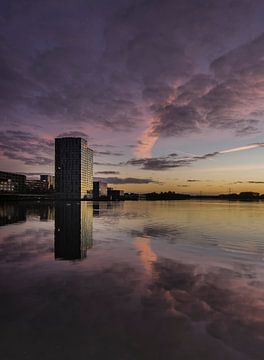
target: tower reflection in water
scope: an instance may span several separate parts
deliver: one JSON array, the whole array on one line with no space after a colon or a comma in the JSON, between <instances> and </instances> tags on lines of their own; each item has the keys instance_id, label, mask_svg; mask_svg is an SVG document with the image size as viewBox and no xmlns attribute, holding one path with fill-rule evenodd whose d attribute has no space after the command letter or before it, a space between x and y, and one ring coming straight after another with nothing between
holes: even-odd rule
<instances>
[{"instance_id":1,"label":"tower reflection in water","mask_svg":"<svg viewBox=\"0 0 264 360\"><path fill-rule=\"evenodd\" d=\"M93 242L92 234L93 228L93 208L91 203L87 202L73 202L69 203L59 202L55 206L55 259L66 260L81 260L85 258L88 249L92 248Z\"/></svg>"}]
</instances>

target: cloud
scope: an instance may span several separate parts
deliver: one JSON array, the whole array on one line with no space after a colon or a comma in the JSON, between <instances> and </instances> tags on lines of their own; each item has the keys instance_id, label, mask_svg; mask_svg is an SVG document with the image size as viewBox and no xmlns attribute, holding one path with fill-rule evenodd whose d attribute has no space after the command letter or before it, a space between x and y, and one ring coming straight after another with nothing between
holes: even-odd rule
<instances>
[{"instance_id":1,"label":"cloud","mask_svg":"<svg viewBox=\"0 0 264 360\"><path fill-rule=\"evenodd\" d=\"M120 132L133 130L143 142L134 148L140 158L151 157L151 151L158 137L179 136L202 132L206 129L231 130L239 137L259 133L263 123L264 106L263 95L263 35L258 36L263 30L263 24L259 16L263 11L264 4L260 0L222 1L203 1L197 7L197 0L131 1L112 0L111 7L105 2L92 3L81 0L68 0L66 5L56 1L27 1L13 0L12 5L6 0L2 0L0 7L1 12L0 33L0 70L1 126L3 131L10 126L25 126L35 131L57 134L59 129L66 133L95 134L109 139L109 131ZM46 162L41 155L37 163ZM60 17L53 16L59 13Z\"/></svg>"},{"instance_id":2,"label":"cloud","mask_svg":"<svg viewBox=\"0 0 264 360\"><path fill-rule=\"evenodd\" d=\"M119 171L97 171L96 174L107 175L118 175L119 173Z\"/></svg>"},{"instance_id":3,"label":"cloud","mask_svg":"<svg viewBox=\"0 0 264 360\"><path fill-rule=\"evenodd\" d=\"M116 163L106 162L102 162L94 161L93 165L94 163L94 165L103 166L111 166L109 167L117 166L121 166L124 164L122 163Z\"/></svg>"},{"instance_id":4,"label":"cloud","mask_svg":"<svg viewBox=\"0 0 264 360\"><path fill-rule=\"evenodd\" d=\"M114 148L118 147L118 145L106 144L91 144L91 147L100 147L98 148L102 147L109 148Z\"/></svg>"},{"instance_id":5,"label":"cloud","mask_svg":"<svg viewBox=\"0 0 264 360\"><path fill-rule=\"evenodd\" d=\"M229 184L235 184L233 185L240 184L264 184L264 181L248 180L250 181L236 181Z\"/></svg>"},{"instance_id":6,"label":"cloud","mask_svg":"<svg viewBox=\"0 0 264 360\"><path fill-rule=\"evenodd\" d=\"M97 181L102 181L111 184L143 184L156 183L158 182L148 178L137 178L129 177L125 178L111 177L101 178L97 177L96 180Z\"/></svg>"},{"instance_id":7,"label":"cloud","mask_svg":"<svg viewBox=\"0 0 264 360\"><path fill-rule=\"evenodd\" d=\"M189 166L198 161L207 159L211 160L215 157L235 152L245 151L264 147L264 143L256 143L233 148L227 149L220 151L215 151L210 153L198 155L179 151L178 152L190 156L180 156L179 154L175 153L168 154L167 156L155 157L132 159L125 163L121 163L118 165L128 165L137 166L145 170L167 170L173 168L184 167ZM186 180L189 182L200 181L199 180Z\"/></svg>"},{"instance_id":8,"label":"cloud","mask_svg":"<svg viewBox=\"0 0 264 360\"><path fill-rule=\"evenodd\" d=\"M64 132L58 135L57 137L81 137L85 139L91 139L86 133L81 131L77 131L73 130L74 131L70 131Z\"/></svg>"},{"instance_id":9,"label":"cloud","mask_svg":"<svg viewBox=\"0 0 264 360\"><path fill-rule=\"evenodd\" d=\"M191 157L179 157L177 154L173 153L166 156L160 157L144 158L136 159L132 159L126 162L126 165L138 166L142 169L147 170L154 170L161 171L170 169L174 168L190 166L195 162L199 160L204 160L212 158L220 154L218 152L215 152L202 155L195 155Z\"/></svg>"},{"instance_id":10,"label":"cloud","mask_svg":"<svg viewBox=\"0 0 264 360\"><path fill-rule=\"evenodd\" d=\"M55 174L44 172L19 172L19 174L21 174L31 177L39 177L41 175L53 175Z\"/></svg>"},{"instance_id":11,"label":"cloud","mask_svg":"<svg viewBox=\"0 0 264 360\"><path fill-rule=\"evenodd\" d=\"M2 133L0 139L0 150L2 157L14 160L19 160L27 165L49 165L53 163L54 142L48 139L39 136L35 134L23 131L15 130L7 130Z\"/></svg>"},{"instance_id":12,"label":"cloud","mask_svg":"<svg viewBox=\"0 0 264 360\"><path fill-rule=\"evenodd\" d=\"M123 156L124 154L120 152L104 151L95 151L95 155L100 156L100 155L111 156Z\"/></svg>"},{"instance_id":13,"label":"cloud","mask_svg":"<svg viewBox=\"0 0 264 360\"><path fill-rule=\"evenodd\" d=\"M210 66L211 74L196 74L189 80L174 89L174 95L169 99L169 103L167 99L159 104L157 102L151 106L154 119L152 123L152 130L153 136L159 136L163 137L176 136L200 132L208 128L223 130L228 129L233 130L234 134L238 136L246 136L259 133L263 130L264 100L264 35L260 35L259 37L239 47L212 61Z\"/></svg>"},{"instance_id":14,"label":"cloud","mask_svg":"<svg viewBox=\"0 0 264 360\"><path fill-rule=\"evenodd\" d=\"M253 184L264 184L264 181L248 181L248 183Z\"/></svg>"},{"instance_id":15,"label":"cloud","mask_svg":"<svg viewBox=\"0 0 264 360\"><path fill-rule=\"evenodd\" d=\"M204 75L196 80L197 69L202 61L212 61L225 52L229 52L242 37L247 41L257 32L259 23L255 12L256 4L261 12L262 7L258 0L250 2L242 0L238 6L230 4L230 0L223 0L220 7L217 1L205 2L198 5L196 0L184 1L167 0L163 2L154 1L136 2L129 0L124 3L114 0L110 9L103 1L94 6L89 2L69 0L65 6L50 0L44 4L39 1L29 1L26 6L21 6L19 0L14 0L11 8L5 0L1 5L2 21L0 31L2 38L0 45L0 72L4 74L1 84L1 94L12 107L13 115L18 119L22 118L19 108L22 100L25 112L56 123L81 124L90 124L120 130L137 124L145 118L143 113L147 110L145 102L159 104L175 93L177 82L183 82L193 75L192 85L186 83L186 89L179 89L181 99L188 98L188 94L197 95L197 88L202 84L204 89L211 80ZM60 13L59 19L51 15L55 13ZM212 72L216 68L219 64L212 64ZM244 23L251 24L251 28L245 28ZM200 36L193 37L194 32ZM259 42L254 47L259 48ZM138 101L141 96L143 102Z\"/></svg>"},{"instance_id":16,"label":"cloud","mask_svg":"<svg viewBox=\"0 0 264 360\"><path fill-rule=\"evenodd\" d=\"M188 179L187 182L199 182L202 180L194 179Z\"/></svg>"},{"instance_id":17,"label":"cloud","mask_svg":"<svg viewBox=\"0 0 264 360\"><path fill-rule=\"evenodd\" d=\"M255 144L251 144L235 148L228 149L220 151L219 153L222 154L236 152L248 150L255 149L260 147L264 147L264 143L257 143Z\"/></svg>"}]
</instances>

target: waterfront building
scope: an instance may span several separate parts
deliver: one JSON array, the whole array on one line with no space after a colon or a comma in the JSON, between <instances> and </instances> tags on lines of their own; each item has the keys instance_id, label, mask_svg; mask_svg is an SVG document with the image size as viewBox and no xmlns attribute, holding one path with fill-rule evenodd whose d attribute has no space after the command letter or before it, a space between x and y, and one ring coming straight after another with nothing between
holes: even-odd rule
<instances>
[{"instance_id":1,"label":"waterfront building","mask_svg":"<svg viewBox=\"0 0 264 360\"><path fill-rule=\"evenodd\" d=\"M29 194L40 194L45 192L45 187L41 181L40 179L27 179L26 182L26 192Z\"/></svg>"},{"instance_id":2,"label":"waterfront building","mask_svg":"<svg viewBox=\"0 0 264 360\"><path fill-rule=\"evenodd\" d=\"M55 176L49 175L40 175L40 180L43 185L43 189L44 187L46 191L51 191L55 189Z\"/></svg>"},{"instance_id":3,"label":"waterfront building","mask_svg":"<svg viewBox=\"0 0 264 360\"><path fill-rule=\"evenodd\" d=\"M55 185L56 191L60 196L62 198L75 199L92 198L93 186L93 150L87 147L87 142L85 139L76 137L55 138Z\"/></svg>"},{"instance_id":4,"label":"waterfront building","mask_svg":"<svg viewBox=\"0 0 264 360\"><path fill-rule=\"evenodd\" d=\"M107 188L107 193L108 199L112 201L113 199L113 201L124 200L124 191L122 190L116 190L112 188Z\"/></svg>"},{"instance_id":5,"label":"waterfront building","mask_svg":"<svg viewBox=\"0 0 264 360\"><path fill-rule=\"evenodd\" d=\"M13 173L0 171L0 193L24 193L25 191L26 176L24 175Z\"/></svg>"},{"instance_id":6,"label":"waterfront building","mask_svg":"<svg viewBox=\"0 0 264 360\"><path fill-rule=\"evenodd\" d=\"M101 181L94 181L93 184L93 199L98 199L103 197L107 197L107 184Z\"/></svg>"}]
</instances>

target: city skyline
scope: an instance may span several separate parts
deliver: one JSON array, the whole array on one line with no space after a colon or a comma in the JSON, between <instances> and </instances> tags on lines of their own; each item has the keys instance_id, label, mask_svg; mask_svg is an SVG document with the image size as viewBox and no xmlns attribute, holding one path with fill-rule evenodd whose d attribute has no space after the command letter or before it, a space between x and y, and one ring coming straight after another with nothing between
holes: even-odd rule
<instances>
[{"instance_id":1,"label":"city skyline","mask_svg":"<svg viewBox=\"0 0 264 360\"><path fill-rule=\"evenodd\" d=\"M21 1L2 1L0 28L1 117L0 158L2 171L23 173L33 177L39 174L54 174L54 138L61 136L74 136L86 138L90 147L94 150L94 178L107 182L109 186L131 192L173 191L194 194L200 193L211 194L250 191L264 193L264 141L263 137L264 103L264 25L261 15L264 10L264 4L261 0L223 1L148 1L117 0L99 3L69 0L64 6L55 1Z\"/></svg>"}]
</instances>

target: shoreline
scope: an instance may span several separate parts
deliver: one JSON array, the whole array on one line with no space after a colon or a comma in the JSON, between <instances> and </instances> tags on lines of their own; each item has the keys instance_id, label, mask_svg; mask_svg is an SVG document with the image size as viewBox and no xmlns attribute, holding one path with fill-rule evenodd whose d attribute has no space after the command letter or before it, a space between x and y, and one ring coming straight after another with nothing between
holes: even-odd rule
<instances>
[{"instance_id":1,"label":"shoreline","mask_svg":"<svg viewBox=\"0 0 264 360\"><path fill-rule=\"evenodd\" d=\"M11 202L17 201L21 202L22 201L50 202L71 202L78 201L101 202L112 202L135 201L179 201L194 200L205 201L214 200L229 201L236 202L234 201L251 202L256 202L264 200L264 196L252 197L239 197L239 195L234 196L234 194L230 195L204 195L200 196L184 194L175 194L175 196L171 198L165 198L157 194L158 196L154 198L137 199L133 198L126 197L119 199L112 200L106 199L95 199L61 198L53 195L39 194L2 194L0 197L0 202L13 201Z\"/></svg>"}]
</instances>

